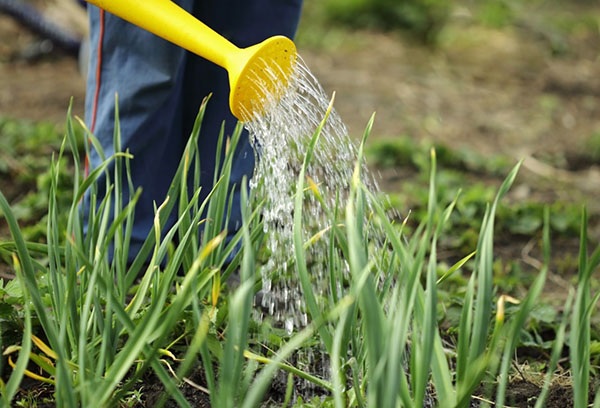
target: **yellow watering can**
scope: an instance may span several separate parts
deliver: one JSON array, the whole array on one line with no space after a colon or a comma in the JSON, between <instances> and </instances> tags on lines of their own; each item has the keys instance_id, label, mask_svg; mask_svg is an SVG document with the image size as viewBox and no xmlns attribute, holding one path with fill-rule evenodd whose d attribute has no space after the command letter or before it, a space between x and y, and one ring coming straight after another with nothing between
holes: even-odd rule
<instances>
[{"instance_id":1,"label":"yellow watering can","mask_svg":"<svg viewBox=\"0 0 600 408\"><path fill-rule=\"evenodd\" d=\"M264 112L266 97L269 93L276 97L285 89L296 62L296 49L294 43L285 36L275 36L248 48L240 49L191 15L170 0L86 0L97 6L194 53L226 69L229 73L230 91L230 109L239 120L246 121Z\"/></svg>"}]
</instances>

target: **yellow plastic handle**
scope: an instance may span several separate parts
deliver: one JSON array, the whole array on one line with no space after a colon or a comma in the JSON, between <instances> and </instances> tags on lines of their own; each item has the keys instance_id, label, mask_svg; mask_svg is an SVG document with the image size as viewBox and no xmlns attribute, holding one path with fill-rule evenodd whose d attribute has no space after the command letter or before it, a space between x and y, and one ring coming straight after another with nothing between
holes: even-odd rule
<instances>
[{"instance_id":1,"label":"yellow plastic handle","mask_svg":"<svg viewBox=\"0 0 600 408\"><path fill-rule=\"evenodd\" d=\"M229 71L232 60L240 49L191 15L186 11L170 0L85 0L95 5L138 26L217 64Z\"/></svg>"}]
</instances>

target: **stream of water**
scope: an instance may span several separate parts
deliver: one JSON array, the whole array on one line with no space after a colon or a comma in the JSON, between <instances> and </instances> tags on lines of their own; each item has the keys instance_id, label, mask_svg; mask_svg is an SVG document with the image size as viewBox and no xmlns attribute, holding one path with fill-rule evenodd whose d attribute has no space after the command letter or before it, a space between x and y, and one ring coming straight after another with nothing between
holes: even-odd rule
<instances>
[{"instance_id":1,"label":"stream of water","mask_svg":"<svg viewBox=\"0 0 600 408\"><path fill-rule=\"evenodd\" d=\"M308 322L302 292L293 263L293 220L295 187L310 140L326 113L330 99L302 59L298 57L295 70L285 90L277 90L283 96L267 101L267 112L245 123L259 159L250 185L265 202L262 213L270 256L262 271L263 292L261 310L267 312L291 334L294 328L303 328ZM319 192L327 207L332 209L336 206L341 209L345 208L352 175L356 164L358 148L338 113L333 108L324 126L306 173L318 187ZM323 234L322 238L309 247L306 254L314 290L322 308L327 307L329 285L328 260L328 234ZM313 194L307 194L304 201L303 216L303 236L305 240L330 227L331 220ZM362 181L370 191L377 192L377 185L363 164ZM344 273L348 274L348 264L343 264Z\"/></svg>"}]
</instances>

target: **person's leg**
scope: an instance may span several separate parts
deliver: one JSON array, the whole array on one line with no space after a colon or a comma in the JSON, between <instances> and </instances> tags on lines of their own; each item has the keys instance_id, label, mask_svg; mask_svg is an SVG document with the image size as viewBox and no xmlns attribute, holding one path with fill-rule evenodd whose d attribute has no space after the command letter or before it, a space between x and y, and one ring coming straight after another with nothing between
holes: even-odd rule
<instances>
[{"instance_id":1,"label":"person's leg","mask_svg":"<svg viewBox=\"0 0 600 408\"><path fill-rule=\"evenodd\" d=\"M186 138L182 137L182 117L181 106L184 65L186 54L184 50L150 33L108 13L104 13L103 22L98 8L89 5L91 50L86 99L86 122L100 142L107 158L113 154L113 145L115 94L119 94L119 109L122 144L122 150L128 149L134 157L131 161L131 177L136 188L141 186L143 191L135 210L135 220L129 259L133 260L152 227L154 214L153 203L162 204L182 154ZM92 151L89 159L91 168L97 167L102 162L97 152ZM98 183L100 201L104 194L105 183L103 174ZM84 217L88 214L90 202L89 191L84 200ZM128 203L128 190L125 186L123 193L125 198L124 205Z\"/></svg>"},{"instance_id":2,"label":"person's leg","mask_svg":"<svg viewBox=\"0 0 600 408\"><path fill-rule=\"evenodd\" d=\"M290 38L294 38L301 12L302 0L204 0L196 3L194 13L197 18L238 46L244 48L255 44L275 35L284 35ZM238 120L232 115L229 106L229 85L227 72L222 68L200 57L190 54L186 61L184 100L184 107L187 125L190 130L197 111L203 97L212 92L212 97L208 104L199 140L202 172L202 182L205 194L209 192L212 185L217 139L223 121L225 121L225 135L231 135ZM234 234L241 224L240 197L240 188L243 176L251 177L254 170L254 153L250 144L247 131L243 132L232 167L230 186L236 186L230 220L230 235Z\"/></svg>"},{"instance_id":3,"label":"person's leg","mask_svg":"<svg viewBox=\"0 0 600 408\"><path fill-rule=\"evenodd\" d=\"M201 162L203 197L209 192L212 186L217 140L222 121L226 123L225 135L231 135L237 122L229 110L229 88L227 71L118 18L105 12L102 42L100 39L101 25L98 8L90 6L91 38L92 49L86 100L86 120L105 150L107 157L113 153L114 93L119 92L119 106L123 151L128 147L134 158L131 162L132 177L135 187L142 186L143 193L136 207L134 228L129 259L133 260L151 228L154 214L153 202L160 204L164 199L190 133L202 99L211 92L213 95L208 105L199 140L199 151ZM258 0L249 2L241 0L213 0L199 1L185 0L190 11L191 3L195 5L194 13L199 19L241 47L246 47L278 34L294 37L300 14L301 0ZM241 224L239 188L244 175L251 177L254 167L254 155L245 132L240 142L232 171L231 184L236 186L230 225L232 235ZM100 164L99 156L93 152L90 159L92 169ZM84 214L89 210L89 195L84 201ZM102 198L104 183L102 178L98 184ZM98 58L98 47L102 55L101 64ZM97 71L100 66L100 80L98 84Z\"/></svg>"}]
</instances>

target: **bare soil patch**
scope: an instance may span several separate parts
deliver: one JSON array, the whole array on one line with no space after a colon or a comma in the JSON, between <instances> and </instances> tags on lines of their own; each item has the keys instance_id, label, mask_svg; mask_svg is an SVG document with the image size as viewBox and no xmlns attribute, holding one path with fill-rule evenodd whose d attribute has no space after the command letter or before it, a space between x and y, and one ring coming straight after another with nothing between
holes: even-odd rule
<instances>
[{"instance_id":1,"label":"bare soil patch","mask_svg":"<svg viewBox=\"0 0 600 408\"><path fill-rule=\"evenodd\" d=\"M24 58L25 51L29 48L34 47L41 40L6 15L0 14L0 36L3 40L0 44L0 115L37 121L46 120L63 124L71 96L73 100L73 113L82 116L85 93L85 81L79 72L77 60L58 51L51 54L30 59Z\"/></svg>"}]
</instances>

